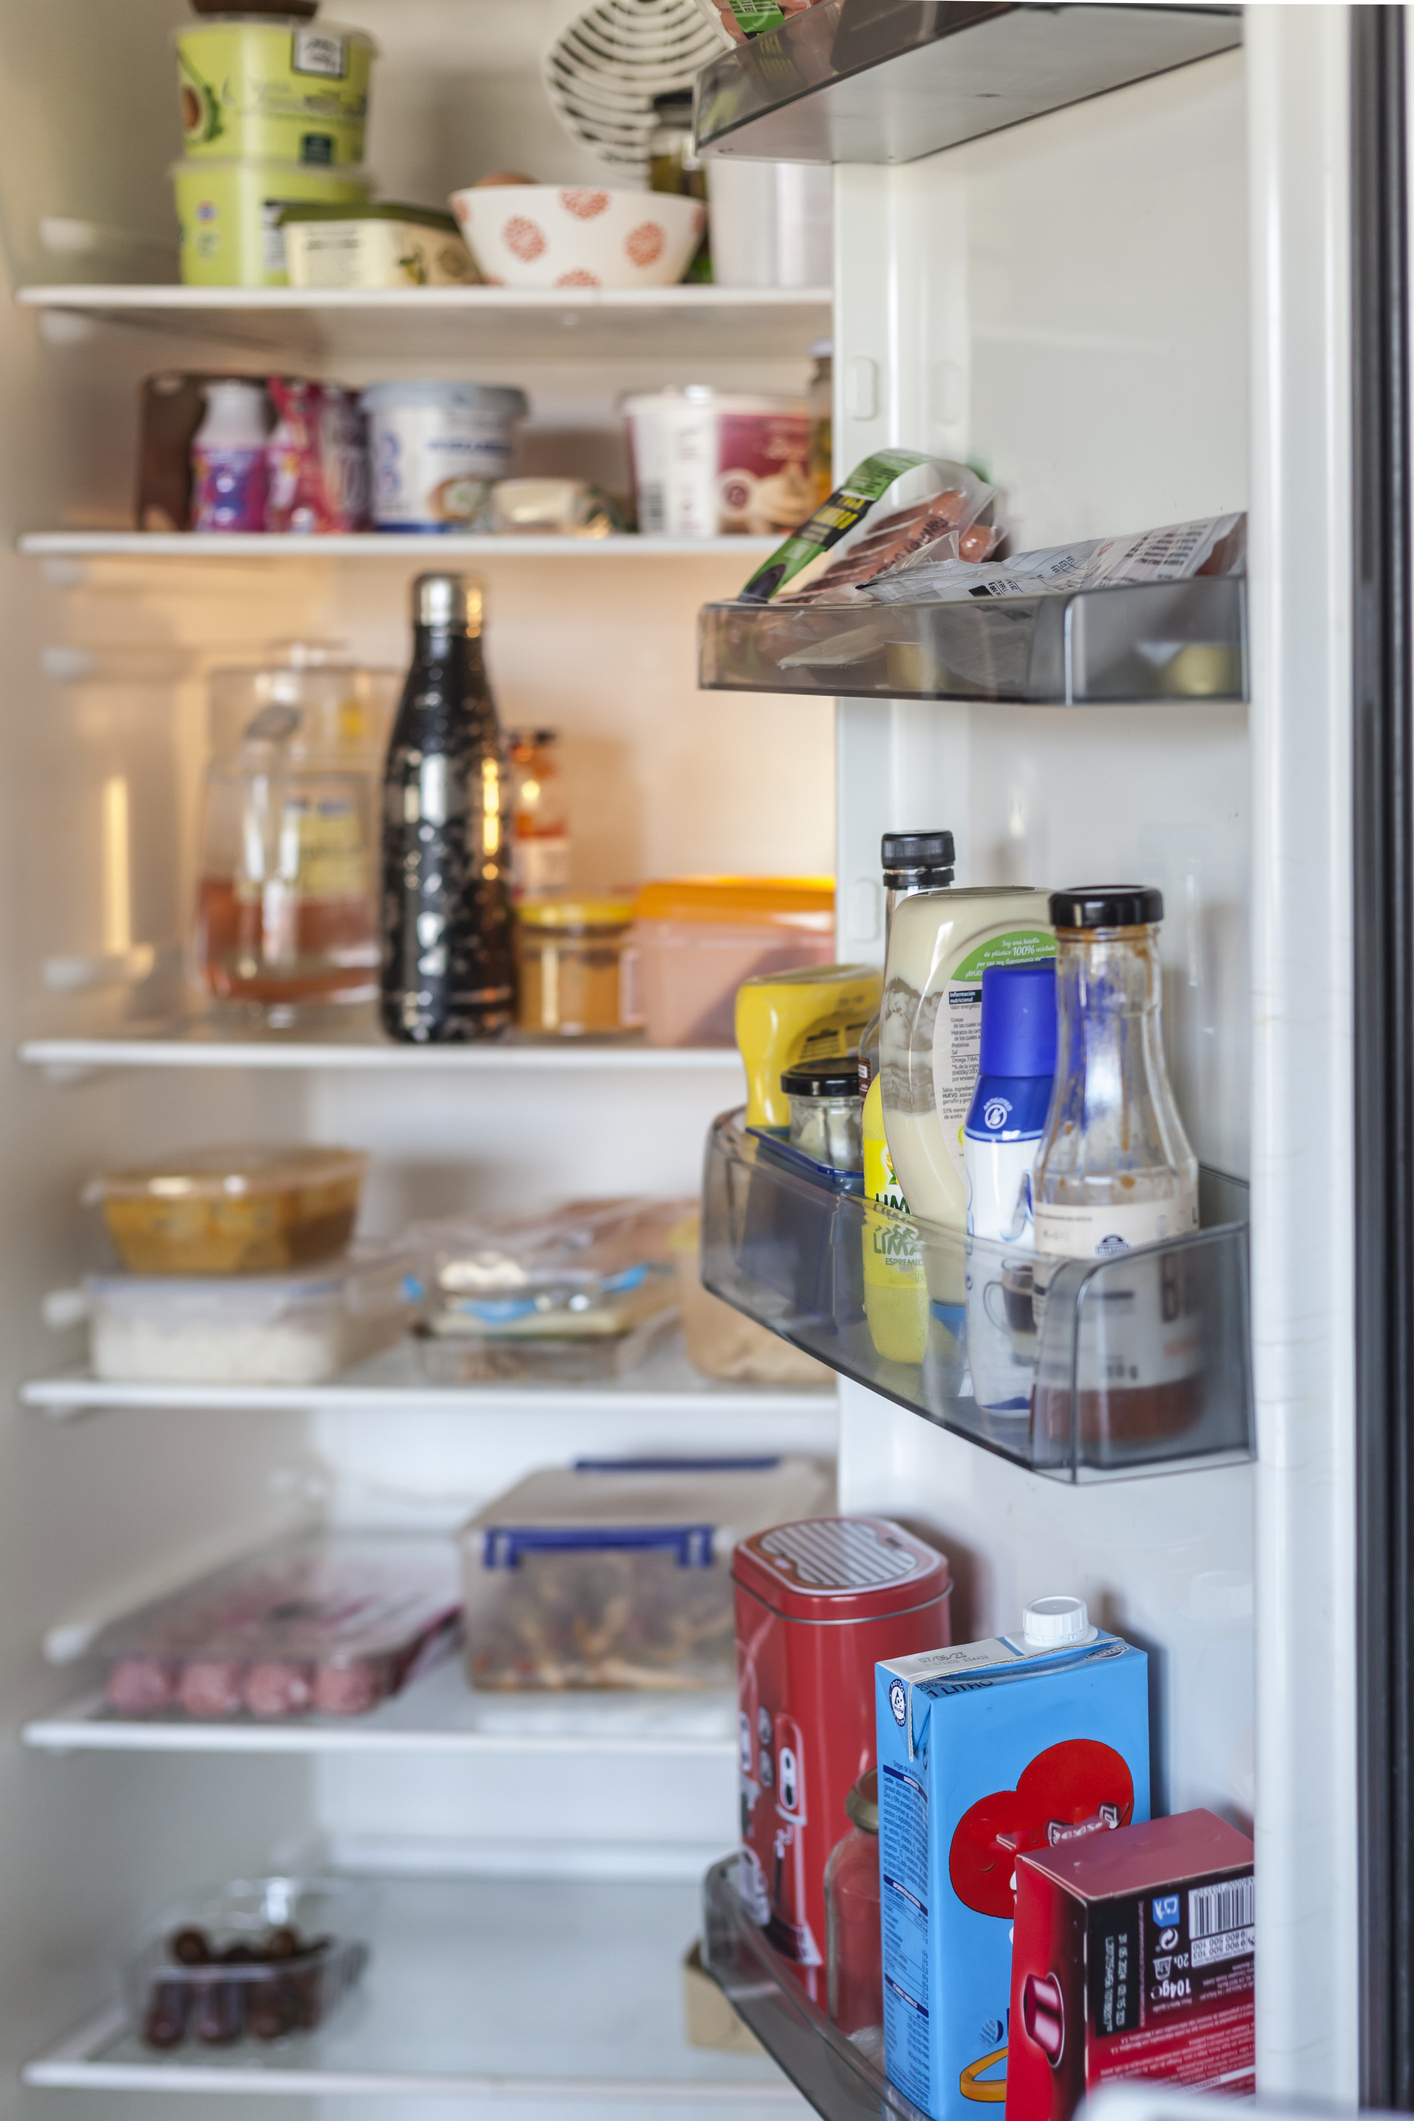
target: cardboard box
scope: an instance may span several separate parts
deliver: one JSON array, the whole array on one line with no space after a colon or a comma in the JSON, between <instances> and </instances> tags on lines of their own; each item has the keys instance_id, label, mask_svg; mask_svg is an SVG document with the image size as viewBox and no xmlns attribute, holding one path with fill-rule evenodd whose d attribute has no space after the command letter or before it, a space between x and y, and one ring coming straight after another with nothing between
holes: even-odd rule
<instances>
[{"instance_id":1,"label":"cardboard box","mask_svg":"<svg viewBox=\"0 0 1414 2121\"><path fill-rule=\"evenodd\" d=\"M1089 1629L1080 1608L1085 1637L1066 1650L1030 1648L1020 1635L902 1658L876 1666L886 2069L892 2082L936 2121L966 2121L978 2105L1004 2100L1016 1859L1023 1850L1066 1845L1149 1816L1147 1658L1118 1638Z\"/></svg>"},{"instance_id":2,"label":"cardboard box","mask_svg":"<svg viewBox=\"0 0 1414 2121\"><path fill-rule=\"evenodd\" d=\"M1252 2094L1254 2086L1253 1927L1253 1843L1205 1809L1019 1856L1005 2121L1067 2121L1086 2094L1111 2077L1160 2078L1194 2091Z\"/></svg>"}]
</instances>

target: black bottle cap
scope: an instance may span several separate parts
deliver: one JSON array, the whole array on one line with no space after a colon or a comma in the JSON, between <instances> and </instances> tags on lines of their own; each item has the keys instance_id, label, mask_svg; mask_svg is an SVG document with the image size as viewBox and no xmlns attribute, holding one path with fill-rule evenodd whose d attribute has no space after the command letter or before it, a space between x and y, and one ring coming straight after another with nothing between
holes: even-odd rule
<instances>
[{"instance_id":1,"label":"black bottle cap","mask_svg":"<svg viewBox=\"0 0 1414 2121\"><path fill-rule=\"evenodd\" d=\"M955 859L955 844L953 834L947 830L884 833L881 842L881 862L885 870L912 870L954 865Z\"/></svg>"},{"instance_id":2,"label":"black bottle cap","mask_svg":"<svg viewBox=\"0 0 1414 2121\"><path fill-rule=\"evenodd\" d=\"M781 1089L788 1096L861 1097L857 1058L850 1056L847 1065L843 1060L826 1066L802 1063L784 1071L780 1079Z\"/></svg>"},{"instance_id":3,"label":"black bottle cap","mask_svg":"<svg viewBox=\"0 0 1414 2121\"><path fill-rule=\"evenodd\" d=\"M1052 893L1049 900L1050 920L1055 928L1080 930L1147 925L1162 921L1164 912L1163 893L1156 887L1128 884L1070 888Z\"/></svg>"}]
</instances>

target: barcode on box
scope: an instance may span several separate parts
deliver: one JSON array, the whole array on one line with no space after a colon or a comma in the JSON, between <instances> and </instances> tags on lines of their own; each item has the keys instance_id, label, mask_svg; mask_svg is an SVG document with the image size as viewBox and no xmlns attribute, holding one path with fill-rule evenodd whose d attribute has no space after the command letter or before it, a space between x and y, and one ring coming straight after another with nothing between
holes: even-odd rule
<instances>
[{"instance_id":1,"label":"barcode on box","mask_svg":"<svg viewBox=\"0 0 1414 2121\"><path fill-rule=\"evenodd\" d=\"M1254 1921L1254 1877L1249 1876L1191 1890L1189 1896L1189 1933L1191 1942L1252 1926Z\"/></svg>"}]
</instances>

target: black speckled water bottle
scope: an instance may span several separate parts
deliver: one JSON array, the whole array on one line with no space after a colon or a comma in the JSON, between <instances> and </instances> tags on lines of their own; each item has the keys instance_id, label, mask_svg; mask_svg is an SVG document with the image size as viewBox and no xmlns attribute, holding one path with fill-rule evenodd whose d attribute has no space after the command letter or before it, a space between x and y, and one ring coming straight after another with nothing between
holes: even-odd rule
<instances>
[{"instance_id":1,"label":"black speckled water bottle","mask_svg":"<svg viewBox=\"0 0 1414 2121\"><path fill-rule=\"evenodd\" d=\"M510 874L511 783L481 649L483 585L473 577L430 573L413 584L414 653L390 741L384 777L381 1012L384 1029L394 1039L415 1043L457 1042L497 1036L514 1020L514 983Z\"/></svg>"}]
</instances>

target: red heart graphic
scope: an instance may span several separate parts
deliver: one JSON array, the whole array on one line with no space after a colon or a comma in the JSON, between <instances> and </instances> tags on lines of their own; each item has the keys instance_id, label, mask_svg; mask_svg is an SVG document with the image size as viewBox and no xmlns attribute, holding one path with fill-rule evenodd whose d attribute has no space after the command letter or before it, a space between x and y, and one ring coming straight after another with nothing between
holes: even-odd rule
<instances>
[{"instance_id":1,"label":"red heart graphic","mask_svg":"<svg viewBox=\"0 0 1414 2121\"><path fill-rule=\"evenodd\" d=\"M1023 1771L1014 1790L993 1792L974 1803L960 1819L950 1844L949 1870L952 1887L963 1903L981 1913L1011 1920L1015 1909L1014 1866L1017 1853L1068 1839L1079 1833L1128 1824L1133 1812L1133 1780L1121 1754L1098 1741L1075 1739L1045 1749Z\"/></svg>"}]
</instances>

